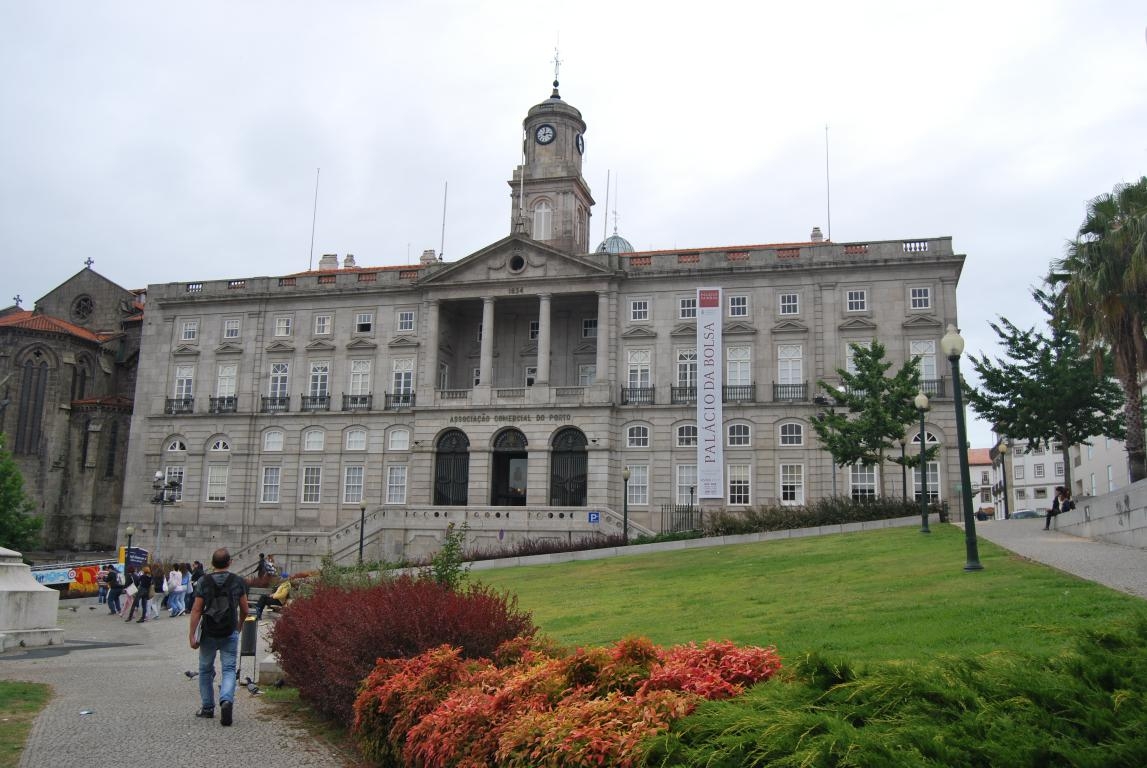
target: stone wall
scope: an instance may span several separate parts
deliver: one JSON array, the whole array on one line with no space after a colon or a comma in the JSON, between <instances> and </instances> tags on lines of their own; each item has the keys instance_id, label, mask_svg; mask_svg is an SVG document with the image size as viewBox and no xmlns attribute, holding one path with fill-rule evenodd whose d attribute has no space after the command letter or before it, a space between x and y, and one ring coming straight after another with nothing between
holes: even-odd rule
<instances>
[{"instance_id":1,"label":"stone wall","mask_svg":"<svg viewBox=\"0 0 1147 768\"><path fill-rule=\"evenodd\" d=\"M1077 509L1060 515L1055 521L1057 530L1074 535L1147 550L1147 479L1104 495L1077 499Z\"/></svg>"}]
</instances>

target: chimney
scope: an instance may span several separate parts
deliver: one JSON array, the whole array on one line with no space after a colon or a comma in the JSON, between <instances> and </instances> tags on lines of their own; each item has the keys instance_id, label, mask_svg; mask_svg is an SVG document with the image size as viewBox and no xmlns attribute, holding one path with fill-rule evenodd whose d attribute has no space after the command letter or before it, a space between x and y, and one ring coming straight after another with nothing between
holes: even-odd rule
<instances>
[{"instance_id":1,"label":"chimney","mask_svg":"<svg viewBox=\"0 0 1147 768\"><path fill-rule=\"evenodd\" d=\"M427 265L436 264L438 260L434 249L427 249L422 252L420 259L420 264Z\"/></svg>"},{"instance_id":2,"label":"chimney","mask_svg":"<svg viewBox=\"0 0 1147 768\"><path fill-rule=\"evenodd\" d=\"M356 266L354 255L347 253L344 259L343 266L344 269L348 269L353 268Z\"/></svg>"},{"instance_id":3,"label":"chimney","mask_svg":"<svg viewBox=\"0 0 1147 768\"><path fill-rule=\"evenodd\" d=\"M817 226L812 229L810 237L811 242L819 243L824 241L824 237L820 228Z\"/></svg>"},{"instance_id":4,"label":"chimney","mask_svg":"<svg viewBox=\"0 0 1147 768\"><path fill-rule=\"evenodd\" d=\"M320 259L318 267L319 270L338 270L338 259L337 254L324 254Z\"/></svg>"}]
</instances>

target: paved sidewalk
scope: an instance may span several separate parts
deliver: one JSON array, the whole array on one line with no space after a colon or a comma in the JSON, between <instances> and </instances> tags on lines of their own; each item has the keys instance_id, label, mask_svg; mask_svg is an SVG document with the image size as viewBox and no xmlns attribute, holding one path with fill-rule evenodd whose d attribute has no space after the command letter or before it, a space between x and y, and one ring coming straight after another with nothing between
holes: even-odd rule
<instances>
[{"instance_id":1,"label":"paved sidewalk","mask_svg":"<svg viewBox=\"0 0 1147 768\"><path fill-rule=\"evenodd\" d=\"M1147 600L1147 550L1129 547L1082 538L1059 532L1054 529L1045 532L1043 518L995 520L976 523L977 537L985 539L1027 558L1080 577Z\"/></svg>"},{"instance_id":2,"label":"paved sidewalk","mask_svg":"<svg viewBox=\"0 0 1147 768\"><path fill-rule=\"evenodd\" d=\"M112 616L93 598L61 601L59 626L66 632L63 646L11 651L0 655L0 679L47 683L53 687L53 697L33 725L20 764L21 768L87 768L117 765L163 768L181 764L220 766L268 765L277 768L347 768L347 761L300 729L276 720L263 698L250 695L241 685L237 690L232 727L221 727L218 718L203 721L192 716L199 706L198 679L190 679L183 673L198 670L198 653L187 646L187 617L172 619L166 613L141 625ZM241 678L255 675L256 657L241 657ZM266 643L260 637L258 654L267 654Z\"/></svg>"}]
</instances>

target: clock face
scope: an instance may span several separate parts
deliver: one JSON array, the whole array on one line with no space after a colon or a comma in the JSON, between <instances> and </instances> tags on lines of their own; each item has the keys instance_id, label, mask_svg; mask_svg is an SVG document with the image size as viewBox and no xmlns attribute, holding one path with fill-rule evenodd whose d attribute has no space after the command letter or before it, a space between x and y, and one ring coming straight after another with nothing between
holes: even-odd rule
<instances>
[{"instance_id":1,"label":"clock face","mask_svg":"<svg viewBox=\"0 0 1147 768\"><path fill-rule=\"evenodd\" d=\"M537 143L544 145L551 143L554 139L556 135L554 128L548 124L543 124L536 129L535 136Z\"/></svg>"},{"instance_id":2,"label":"clock face","mask_svg":"<svg viewBox=\"0 0 1147 768\"><path fill-rule=\"evenodd\" d=\"M576 148L579 154L584 154L584 149L585 147L583 134L577 134L575 144L576 144Z\"/></svg>"}]
</instances>

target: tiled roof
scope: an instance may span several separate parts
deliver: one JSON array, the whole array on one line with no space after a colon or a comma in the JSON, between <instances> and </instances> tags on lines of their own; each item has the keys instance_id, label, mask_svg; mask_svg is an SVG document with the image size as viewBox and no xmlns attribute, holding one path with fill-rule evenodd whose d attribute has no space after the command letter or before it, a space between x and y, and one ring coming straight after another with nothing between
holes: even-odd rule
<instances>
[{"instance_id":1,"label":"tiled roof","mask_svg":"<svg viewBox=\"0 0 1147 768\"><path fill-rule=\"evenodd\" d=\"M968 450L968 459L969 465L989 465L994 464L991 455L991 449L985 448L974 448Z\"/></svg>"},{"instance_id":2,"label":"tiled roof","mask_svg":"<svg viewBox=\"0 0 1147 768\"><path fill-rule=\"evenodd\" d=\"M329 269L322 269L308 270L287 275L285 277L294 277L310 275L326 275L344 273L375 272L398 271L416 269L420 269L421 265L415 264L413 265L396 265L369 267L364 266L340 267Z\"/></svg>"},{"instance_id":3,"label":"tiled roof","mask_svg":"<svg viewBox=\"0 0 1147 768\"><path fill-rule=\"evenodd\" d=\"M72 406L98 406L120 408L133 408L133 403L131 399L120 396L108 396L104 397L95 397L72 401Z\"/></svg>"},{"instance_id":4,"label":"tiled roof","mask_svg":"<svg viewBox=\"0 0 1147 768\"><path fill-rule=\"evenodd\" d=\"M102 343L115 334L99 334L64 320L47 315L26 310L21 310L4 316L0 318L0 328L8 327L53 333L60 333L73 336L97 343Z\"/></svg>"}]
</instances>

